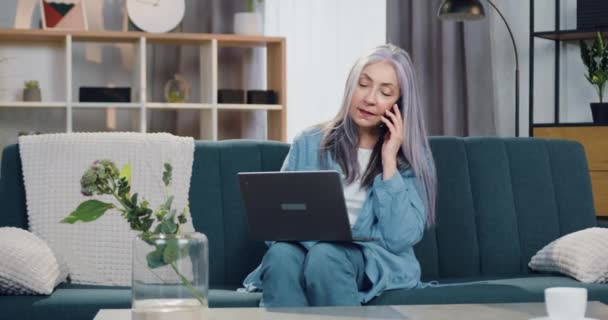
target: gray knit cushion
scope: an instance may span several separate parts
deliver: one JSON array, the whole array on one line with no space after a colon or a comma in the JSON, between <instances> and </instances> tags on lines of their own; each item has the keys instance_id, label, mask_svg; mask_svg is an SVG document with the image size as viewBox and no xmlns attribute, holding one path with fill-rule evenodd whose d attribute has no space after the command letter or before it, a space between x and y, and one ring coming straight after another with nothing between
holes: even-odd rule
<instances>
[{"instance_id":1,"label":"gray knit cushion","mask_svg":"<svg viewBox=\"0 0 608 320\"><path fill-rule=\"evenodd\" d=\"M605 283L608 277L608 229L604 228L593 227L568 234L550 243L540 250L537 254L533 256L529 264L530 268L537 271L552 272L557 272L571 277L585 283Z\"/></svg>"}]
</instances>

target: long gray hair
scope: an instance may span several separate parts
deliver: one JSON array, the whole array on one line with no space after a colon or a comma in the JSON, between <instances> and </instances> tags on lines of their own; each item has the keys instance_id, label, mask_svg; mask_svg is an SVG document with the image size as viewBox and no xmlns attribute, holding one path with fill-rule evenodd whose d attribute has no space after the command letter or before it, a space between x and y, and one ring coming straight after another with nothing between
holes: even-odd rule
<instances>
[{"instance_id":1,"label":"long gray hair","mask_svg":"<svg viewBox=\"0 0 608 320\"><path fill-rule=\"evenodd\" d=\"M433 159L427 136L414 68L409 55L402 49L391 44L386 44L375 48L368 54L360 58L352 68L346 82L344 94L340 111L335 117L323 126L324 132L323 141L321 145L322 151L327 151L333 156L344 172L346 183L351 183L361 176L361 186L366 187L371 186L375 177L382 172L381 154L382 140L378 141L373 149L370 161L364 173L359 172L357 152L359 141L359 129L350 116L351 102L354 90L361 73L366 66L383 61L389 62L396 72L402 97L402 110L404 134L403 144L397 158L398 170L404 170L410 167L415 175L418 189L421 193L421 197L425 203L427 219L427 227L435 224L436 174ZM327 164L325 157L325 152L320 152L321 162Z\"/></svg>"}]
</instances>

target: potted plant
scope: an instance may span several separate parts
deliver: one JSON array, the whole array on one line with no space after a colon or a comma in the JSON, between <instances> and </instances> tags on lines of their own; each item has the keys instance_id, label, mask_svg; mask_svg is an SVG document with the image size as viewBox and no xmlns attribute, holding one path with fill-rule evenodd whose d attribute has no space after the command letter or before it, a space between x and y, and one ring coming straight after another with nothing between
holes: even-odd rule
<instances>
[{"instance_id":1,"label":"potted plant","mask_svg":"<svg viewBox=\"0 0 608 320\"><path fill-rule=\"evenodd\" d=\"M189 84L184 77L178 74L175 74L173 79L171 79L165 84L164 93L165 97L165 101L171 103L182 103L186 102L189 96L191 88Z\"/></svg>"},{"instance_id":2,"label":"potted plant","mask_svg":"<svg viewBox=\"0 0 608 320\"><path fill-rule=\"evenodd\" d=\"M263 34L262 23L262 18L260 14L255 11L255 4L264 2L261 0L246 0L248 12L239 12L235 14L234 19L234 33L239 34L255 35L259 35Z\"/></svg>"},{"instance_id":3,"label":"potted plant","mask_svg":"<svg viewBox=\"0 0 608 320\"><path fill-rule=\"evenodd\" d=\"M39 86L38 81L35 80L25 81L23 92L23 101L41 101L41 92Z\"/></svg>"},{"instance_id":4,"label":"potted plant","mask_svg":"<svg viewBox=\"0 0 608 320\"><path fill-rule=\"evenodd\" d=\"M586 79L592 84L597 91L599 98L599 103L590 103L591 107L594 124L599 124L603 125L608 124L608 103L603 102L605 86L608 79L608 45L600 32L597 32L597 35L590 48L585 41L580 40L581 57L587 69Z\"/></svg>"}]
</instances>

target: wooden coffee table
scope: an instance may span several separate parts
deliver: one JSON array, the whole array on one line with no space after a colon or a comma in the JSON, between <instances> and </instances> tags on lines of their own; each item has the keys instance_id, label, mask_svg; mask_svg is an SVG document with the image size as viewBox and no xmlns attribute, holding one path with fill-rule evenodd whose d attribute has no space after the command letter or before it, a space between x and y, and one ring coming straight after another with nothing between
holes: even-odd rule
<instances>
[{"instance_id":1,"label":"wooden coffee table","mask_svg":"<svg viewBox=\"0 0 608 320\"><path fill-rule=\"evenodd\" d=\"M460 319L473 320L485 320L489 319L498 320L525 320L546 316L545 303L507 303L505 304L454 304L432 305L376 306L352 307L321 307L299 308L278 308L274 309L256 308L215 308L209 309L209 320L245 319L250 320L307 320L354 319L358 320L371 319L387 320L394 319L425 320L456 320ZM130 309L104 309L99 311L94 320L131 320ZM608 306L598 302L589 302L587 307L586 318L601 319L608 319Z\"/></svg>"}]
</instances>

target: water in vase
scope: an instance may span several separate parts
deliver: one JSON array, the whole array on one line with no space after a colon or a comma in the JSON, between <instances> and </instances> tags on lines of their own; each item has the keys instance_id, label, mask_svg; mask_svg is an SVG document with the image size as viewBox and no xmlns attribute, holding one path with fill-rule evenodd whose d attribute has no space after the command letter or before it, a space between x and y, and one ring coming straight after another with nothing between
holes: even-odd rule
<instances>
[{"instance_id":1,"label":"water in vase","mask_svg":"<svg viewBox=\"0 0 608 320\"><path fill-rule=\"evenodd\" d=\"M204 306L199 303L196 299L147 299L138 301L132 308L132 320L173 320L177 319L184 320L207 320L207 300Z\"/></svg>"}]
</instances>

